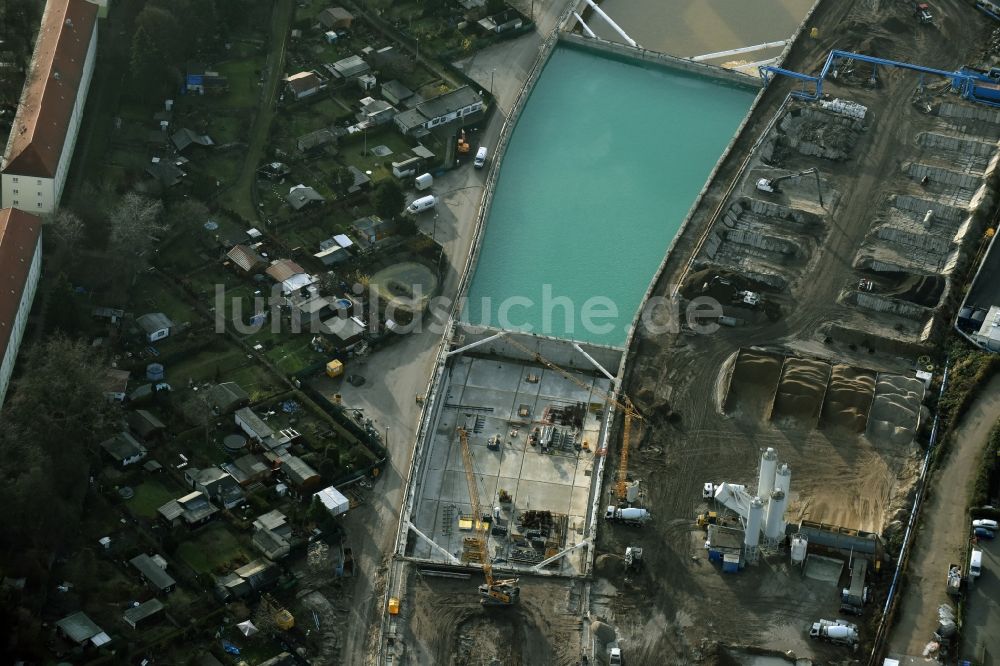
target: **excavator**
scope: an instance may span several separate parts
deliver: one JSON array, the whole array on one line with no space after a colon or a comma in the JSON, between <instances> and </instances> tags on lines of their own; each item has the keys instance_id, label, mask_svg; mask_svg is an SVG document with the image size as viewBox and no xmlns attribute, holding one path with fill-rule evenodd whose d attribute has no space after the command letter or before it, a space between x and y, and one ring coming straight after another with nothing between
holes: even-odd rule
<instances>
[{"instance_id":1,"label":"excavator","mask_svg":"<svg viewBox=\"0 0 1000 666\"><path fill-rule=\"evenodd\" d=\"M811 174L815 175L820 205L824 207L820 177L818 169L814 168L810 168L797 173L789 174L772 179L764 178L757 179L756 188L757 190L769 193L780 193L779 184L786 180L793 179L797 179L803 176Z\"/></svg>"},{"instance_id":2,"label":"excavator","mask_svg":"<svg viewBox=\"0 0 1000 666\"><path fill-rule=\"evenodd\" d=\"M492 566L487 547L486 524L483 518L474 471L471 450L468 439L468 431L461 426L457 430L460 438L462 455L472 508L473 543L477 560L481 562L486 583L479 586L481 605L510 606L517 601L519 594L518 579L496 579L493 575Z\"/></svg>"},{"instance_id":3,"label":"excavator","mask_svg":"<svg viewBox=\"0 0 1000 666\"><path fill-rule=\"evenodd\" d=\"M626 504L628 487L627 475L632 426L634 420L644 421L644 419L635 407L629 397L623 394L621 400L616 399L612 393L608 392L596 391L609 402L623 411L624 415L623 439L619 465L616 478L615 495L620 504ZM508 335L505 339L520 350L534 357L535 361L556 372L568 380L587 391L591 391L593 387L532 350Z\"/></svg>"}]
</instances>

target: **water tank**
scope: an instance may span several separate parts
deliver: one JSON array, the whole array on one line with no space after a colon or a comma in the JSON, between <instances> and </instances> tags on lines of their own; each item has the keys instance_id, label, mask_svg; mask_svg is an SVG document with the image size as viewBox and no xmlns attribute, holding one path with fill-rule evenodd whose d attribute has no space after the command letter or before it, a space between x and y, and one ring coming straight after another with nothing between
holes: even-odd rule
<instances>
[{"instance_id":1,"label":"water tank","mask_svg":"<svg viewBox=\"0 0 1000 666\"><path fill-rule=\"evenodd\" d=\"M785 493L786 497L789 495L791 469L786 463L782 463L778 468L775 475L774 490L780 490Z\"/></svg>"},{"instance_id":2,"label":"water tank","mask_svg":"<svg viewBox=\"0 0 1000 666\"><path fill-rule=\"evenodd\" d=\"M777 463L777 456L776 451L769 446L762 454L760 462L760 469L758 485L756 496L763 498L769 497L773 489L774 480Z\"/></svg>"},{"instance_id":3,"label":"water tank","mask_svg":"<svg viewBox=\"0 0 1000 666\"><path fill-rule=\"evenodd\" d=\"M162 381L165 377L164 366L159 363L150 363L146 369L146 378L150 381Z\"/></svg>"},{"instance_id":4,"label":"water tank","mask_svg":"<svg viewBox=\"0 0 1000 666\"><path fill-rule=\"evenodd\" d=\"M223 440L223 445L226 451L231 454L240 454L246 445L247 438L241 434L234 433L225 436Z\"/></svg>"},{"instance_id":5,"label":"water tank","mask_svg":"<svg viewBox=\"0 0 1000 666\"><path fill-rule=\"evenodd\" d=\"M776 491L771 492L770 500L768 504L765 525L765 536L769 539L778 539L781 535L783 528L783 520L782 520L785 495L783 491Z\"/></svg>"},{"instance_id":6,"label":"water tank","mask_svg":"<svg viewBox=\"0 0 1000 666\"><path fill-rule=\"evenodd\" d=\"M756 547L759 542L760 533L763 522L764 506L762 500L758 497L754 497L750 503L745 532L745 538L744 542L747 547Z\"/></svg>"},{"instance_id":7,"label":"water tank","mask_svg":"<svg viewBox=\"0 0 1000 666\"><path fill-rule=\"evenodd\" d=\"M795 534L791 540L790 554L792 564L801 564L806 558L808 547L808 538L803 534Z\"/></svg>"}]
</instances>

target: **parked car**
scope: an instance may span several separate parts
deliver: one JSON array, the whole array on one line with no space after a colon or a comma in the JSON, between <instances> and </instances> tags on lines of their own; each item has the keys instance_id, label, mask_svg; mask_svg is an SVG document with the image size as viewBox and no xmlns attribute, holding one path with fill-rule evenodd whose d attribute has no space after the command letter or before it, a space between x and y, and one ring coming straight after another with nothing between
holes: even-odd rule
<instances>
[{"instance_id":1,"label":"parked car","mask_svg":"<svg viewBox=\"0 0 1000 666\"><path fill-rule=\"evenodd\" d=\"M991 519L978 519L972 521L972 528L986 528L995 531L1000 529L1000 524L998 524L998 521Z\"/></svg>"},{"instance_id":2,"label":"parked car","mask_svg":"<svg viewBox=\"0 0 1000 666\"><path fill-rule=\"evenodd\" d=\"M987 528L983 527L976 527L974 533L976 537L982 539L987 539L992 540L995 536L995 532Z\"/></svg>"}]
</instances>

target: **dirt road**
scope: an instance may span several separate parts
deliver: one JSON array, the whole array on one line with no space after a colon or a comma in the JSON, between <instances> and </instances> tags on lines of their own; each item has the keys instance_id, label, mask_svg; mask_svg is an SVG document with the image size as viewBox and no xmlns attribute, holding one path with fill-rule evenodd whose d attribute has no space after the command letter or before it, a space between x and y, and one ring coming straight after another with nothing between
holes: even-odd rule
<instances>
[{"instance_id":1,"label":"dirt road","mask_svg":"<svg viewBox=\"0 0 1000 666\"><path fill-rule=\"evenodd\" d=\"M969 532L966 508L968 504L970 483L981 460L982 451L990 432L1000 415L1000 377L995 377L983 389L952 437L952 450L943 467L936 472L930 487L930 494L921 511L920 526L907 571L907 582L889 645L890 654L919 655L930 640L937 624L937 607L949 601L944 588L948 563L962 561Z\"/></svg>"}]
</instances>

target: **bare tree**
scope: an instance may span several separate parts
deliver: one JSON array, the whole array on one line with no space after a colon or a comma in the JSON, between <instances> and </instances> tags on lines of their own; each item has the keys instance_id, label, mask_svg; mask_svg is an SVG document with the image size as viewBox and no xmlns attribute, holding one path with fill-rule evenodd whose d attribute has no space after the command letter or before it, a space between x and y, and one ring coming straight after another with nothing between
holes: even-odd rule
<instances>
[{"instance_id":1,"label":"bare tree","mask_svg":"<svg viewBox=\"0 0 1000 666\"><path fill-rule=\"evenodd\" d=\"M65 208L60 208L50 216L48 223L48 227L61 244L67 247L71 247L78 244L83 240L85 228L83 221L73 212Z\"/></svg>"},{"instance_id":2,"label":"bare tree","mask_svg":"<svg viewBox=\"0 0 1000 666\"><path fill-rule=\"evenodd\" d=\"M148 256L154 245L157 235L166 231L167 227L160 219L163 209L162 202L131 192L123 197L111 212L109 219L111 229L109 249L128 273L134 273L148 264Z\"/></svg>"}]
</instances>

